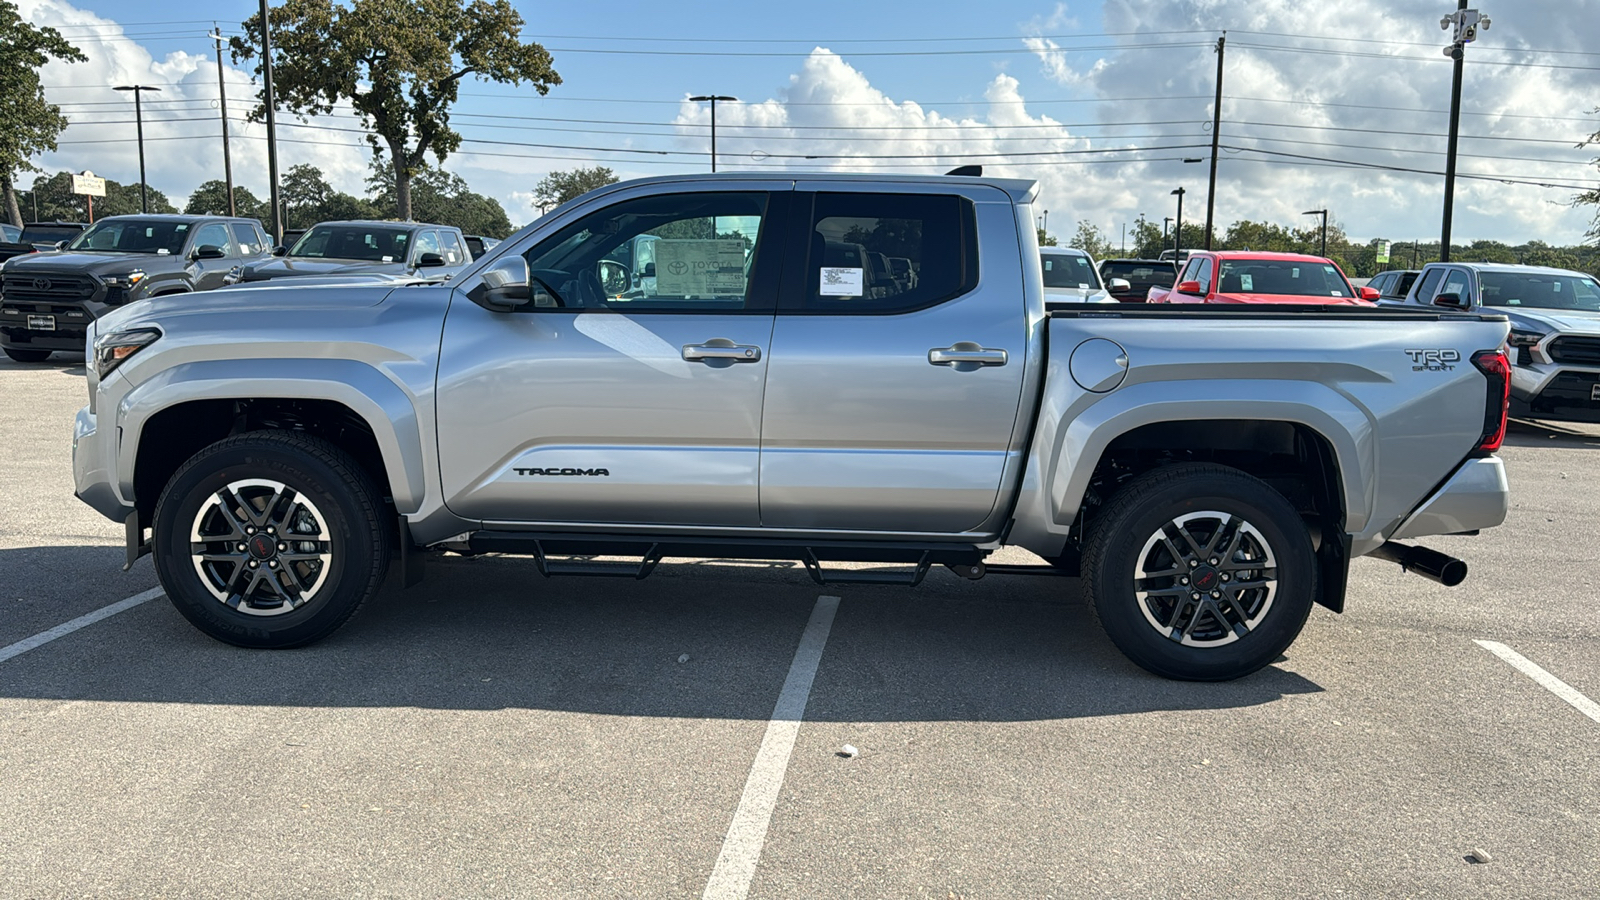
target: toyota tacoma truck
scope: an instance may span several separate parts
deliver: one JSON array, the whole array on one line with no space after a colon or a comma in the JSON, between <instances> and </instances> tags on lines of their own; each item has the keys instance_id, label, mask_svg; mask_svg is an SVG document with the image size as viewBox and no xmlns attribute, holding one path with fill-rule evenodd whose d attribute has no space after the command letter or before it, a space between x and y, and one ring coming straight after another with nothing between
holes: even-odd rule
<instances>
[{"instance_id":1,"label":"toyota tacoma truck","mask_svg":"<svg viewBox=\"0 0 1600 900\"><path fill-rule=\"evenodd\" d=\"M249 282L297 277L323 277L353 275L377 275L403 277L421 275L440 276L453 274L471 261L467 241L458 228L425 223L405 222L331 221L316 224L297 239L291 247L274 250L274 256L245 267L241 281Z\"/></svg>"},{"instance_id":2,"label":"toyota tacoma truck","mask_svg":"<svg viewBox=\"0 0 1600 900\"><path fill-rule=\"evenodd\" d=\"M64 250L34 253L7 260L0 269L0 350L18 362L43 362L55 351L83 352L88 324L108 310L149 297L209 290L235 283L248 260L267 256L267 239L259 223L252 219L177 215L130 215L103 218L71 240Z\"/></svg>"},{"instance_id":3,"label":"toyota tacoma truck","mask_svg":"<svg viewBox=\"0 0 1600 900\"><path fill-rule=\"evenodd\" d=\"M1149 289L1147 302L1225 304L1263 303L1322 304L1365 306L1380 297L1379 291L1372 288L1355 288L1331 259L1302 254L1249 251L1192 251L1171 289L1155 287Z\"/></svg>"},{"instance_id":4,"label":"toyota tacoma truck","mask_svg":"<svg viewBox=\"0 0 1600 900\"><path fill-rule=\"evenodd\" d=\"M1298 635L1314 602L1342 611L1350 558L1375 554L1448 585L1465 577L1464 562L1404 541L1495 527L1507 513L1507 482L1500 458L1508 382L1505 317L1444 310L1046 305L1033 213L1034 182L975 176L723 175L636 180L595 190L540 218L445 284L231 289L200 305L161 297L113 312L90 327L89 404L76 417L73 456L77 497L125 526L129 565L149 551L170 601L204 633L239 646L271 648L308 644L333 632L377 591L393 563L404 586L418 579L424 550L525 555L543 576L647 576L663 557L798 559L817 582L919 583L934 565L971 579L997 574L1078 575L1109 638L1137 664L1172 679L1237 678L1272 662ZM918 278L884 284L831 248L844 244L910 260ZM645 291L620 254L649 234L654 275ZM1010 544L1043 558L1037 566L997 565L986 557ZM898 564L898 569L839 567L837 562Z\"/></svg>"}]
</instances>

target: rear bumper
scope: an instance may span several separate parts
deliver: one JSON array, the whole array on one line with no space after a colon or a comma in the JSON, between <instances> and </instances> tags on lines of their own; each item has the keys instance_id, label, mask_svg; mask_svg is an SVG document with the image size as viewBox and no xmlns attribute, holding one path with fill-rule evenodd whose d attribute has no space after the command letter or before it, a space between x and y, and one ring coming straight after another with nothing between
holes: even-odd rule
<instances>
[{"instance_id":1,"label":"rear bumper","mask_svg":"<svg viewBox=\"0 0 1600 900\"><path fill-rule=\"evenodd\" d=\"M1463 533L1500 525L1505 520L1508 510L1509 489L1502 459L1491 456L1468 460L1388 536L1389 540L1410 539L1430 535Z\"/></svg>"}]
</instances>

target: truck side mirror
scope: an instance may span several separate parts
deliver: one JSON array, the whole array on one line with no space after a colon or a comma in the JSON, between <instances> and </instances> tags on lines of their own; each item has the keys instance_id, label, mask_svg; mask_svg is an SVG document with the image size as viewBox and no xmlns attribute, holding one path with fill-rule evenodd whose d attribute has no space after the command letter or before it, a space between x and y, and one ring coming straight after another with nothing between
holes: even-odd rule
<instances>
[{"instance_id":1,"label":"truck side mirror","mask_svg":"<svg viewBox=\"0 0 1600 900\"><path fill-rule=\"evenodd\" d=\"M1432 302L1433 305L1450 309L1463 310L1467 309L1467 304L1463 297L1457 293L1442 293L1435 296Z\"/></svg>"},{"instance_id":2,"label":"truck side mirror","mask_svg":"<svg viewBox=\"0 0 1600 900\"><path fill-rule=\"evenodd\" d=\"M1128 280L1120 278L1111 278L1108 283L1108 290L1113 293L1120 292L1127 292L1131 290L1131 284Z\"/></svg>"},{"instance_id":3,"label":"truck side mirror","mask_svg":"<svg viewBox=\"0 0 1600 900\"><path fill-rule=\"evenodd\" d=\"M446 265L446 261L441 254L429 252L424 252L419 255L416 264L416 268L441 267Z\"/></svg>"},{"instance_id":4,"label":"truck side mirror","mask_svg":"<svg viewBox=\"0 0 1600 900\"><path fill-rule=\"evenodd\" d=\"M530 301L530 274L526 259L516 253L498 260L481 274L485 288L484 301L501 307L514 308L524 305Z\"/></svg>"},{"instance_id":5,"label":"truck side mirror","mask_svg":"<svg viewBox=\"0 0 1600 900\"><path fill-rule=\"evenodd\" d=\"M197 247L192 257L197 260L212 260L225 258L226 254L222 247L214 245L202 245Z\"/></svg>"},{"instance_id":6,"label":"truck side mirror","mask_svg":"<svg viewBox=\"0 0 1600 900\"><path fill-rule=\"evenodd\" d=\"M1191 280L1180 282L1175 289L1179 293L1195 295L1203 295L1202 287L1198 281Z\"/></svg>"},{"instance_id":7,"label":"truck side mirror","mask_svg":"<svg viewBox=\"0 0 1600 900\"><path fill-rule=\"evenodd\" d=\"M1359 295L1361 299L1371 301L1376 301L1380 299L1382 295L1378 289L1368 286L1364 286L1359 289Z\"/></svg>"},{"instance_id":8,"label":"truck side mirror","mask_svg":"<svg viewBox=\"0 0 1600 900\"><path fill-rule=\"evenodd\" d=\"M647 278L652 278L656 277L656 267L654 262L649 262L645 264L642 274L642 277Z\"/></svg>"},{"instance_id":9,"label":"truck side mirror","mask_svg":"<svg viewBox=\"0 0 1600 900\"><path fill-rule=\"evenodd\" d=\"M285 257L288 253L288 248L282 245L280 245L273 248L272 255L276 257Z\"/></svg>"}]
</instances>

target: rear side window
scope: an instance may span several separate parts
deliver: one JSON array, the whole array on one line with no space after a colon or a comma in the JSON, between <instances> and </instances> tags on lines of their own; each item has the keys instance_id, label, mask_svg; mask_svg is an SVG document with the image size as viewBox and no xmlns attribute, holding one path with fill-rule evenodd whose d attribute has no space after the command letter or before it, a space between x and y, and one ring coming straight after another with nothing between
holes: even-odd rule
<instances>
[{"instance_id":1,"label":"rear side window","mask_svg":"<svg viewBox=\"0 0 1600 900\"><path fill-rule=\"evenodd\" d=\"M265 252L265 240L259 236L259 230L248 223L231 223L230 227L241 256L249 256L258 255Z\"/></svg>"},{"instance_id":2,"label":"rear side window","mask_svg":"<svg viewBox=\"0 0 1600 900\"><path fill-rule=\"evenodd\" d=\"M439 233L444 252L444 257L448 265L461 265L467 261L467 257L455 232L443 231Z\"/></svg>"},{"instance_id":3,"label":"rear side window","mask_svg":"<svg viewBox=\"0 0 1600 900\"><path fill-rule=\"evenodd\" d=\"M1374 277L1368 281L1367 286L1384 293L1388 293L1388 289L1394 278L1394 275L1386 273Z\"/></svg>"},{"instance_id":4,"label":"rear side window","mask_svg":"<svg viewBox=\"0 0 1600 900\"><path fill-rule=\"evenodd\" d=\"M975 214L972 204L962 197L920 194L817 193L814 200L804 274L807 283L802 296L803 309L810 312L882 314L911 311L949 300L973 290L978 280ZM904 260L896 266L887 263L890 259Z\"/></svg>"},{"instance_id":5,"label":"rear side window","mask_svg":"<svg viewBox=\"0 0 1600 900\"><path fill-rule=\"evenodd\" d=\"M1416 290L1415 298L1416 302L1426 304L1431 302L1435 289L1442 277L1444 270L1439 267L1426 272Z\"/></svg>"},{"instance_id":6,"label":"rear side window","mask_svg":"<svg viewBox=\"0 0 1600 900\"><path fill-rule=\"evenodd\" d=\"M1470 302L1470 279L1468 273L1459 269L1450 269L1445 279L1444 285L1440 293L1456 294L1463 299Z\"/></svg>"}]
</instances>

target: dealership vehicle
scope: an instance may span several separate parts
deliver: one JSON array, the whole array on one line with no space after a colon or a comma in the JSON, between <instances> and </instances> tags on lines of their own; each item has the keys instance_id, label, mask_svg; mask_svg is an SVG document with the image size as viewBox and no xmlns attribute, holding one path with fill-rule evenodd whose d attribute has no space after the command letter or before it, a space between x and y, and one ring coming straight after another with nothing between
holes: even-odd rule
<instances>
[{"instance_id":1,"label":"dealership vehicle","mask_svg":"<svg viewBox=\"0 0 1600 900\"><path fill-rule=\"evenodd\" d=\"M1271 663L1295 639L1315 601L1342 610L1349 559L1371 553L1450 585L1466 576L1463 562L1401 540L1494 527L1506 515L1507 487L1498 449L1505 426L1505 317L1437 310L1046 305L1029 181L970 176L733 175L663 177L606 186L561 206L443 285L225 290L202 305L159 298L117 312L93 326L88 405L74 422L76 495L126 528L129 564L149 550L170 600L204 633L251 648L300 646L330 634L376 591L393 559L405 584L420 576L420 548L529 555L541 575L648 575L663 557L799 559L818 583L917 583L937 564L967 579L991 573L1080 574L1110 639L1141 666L1176 679L1231 679ZM655 272L652 292L606 290L633 279L614 251L647 233ZM872 283L867 252L908 258L919 275L914 288ZM1006 544L1037 553L1049 566L992 566L985 557ZM835 569L837 561L904 564L903 571Z\"/></svg>"},{"instance_id":2,"label":"dealership vehicle","mask_svg":"<svg viewBox=\"0 0 1600 900\"><path fill-rule=\"evenodd\" d=\"M274 251L274 258L259 261L245 268L242 280L249 282L292 277L362 274L443 276L454 274L471 262L465 239L458 228L425 223L405 222L332 221L316 224L297 239L291 247Z\"/></svg>"},{"instance_id":3,"label":"dealership vehicle","mask_svg":"<svg viewBox=\"0 0 1600 900\"><path fill-rule=\"evenodd\" d=\"M41 362L54 351L84 352L87 325L108 310L150 297L210 290L237 282L241 268L253 259L265 257L267 240L259 223L251 219L204 216L160 215L129 215L103 218L73 239L63 251L31 254L8 260L0 270L0 346L13 361Z\"/></svg>"},{"instance_id":4,"label":"dealership vehicle","mask_svg":"<svg viewBox=\"0 0 1600 900\"><path fill-rule=\"evenodd\" d=\"M1107 303L1116 301L1102 282L1093 260L1087 252L1078 249L1048 246L1040 246L1042 276L1047 302L1084 302Z\"/></svg>"},{"instance_id":5,"label":"dealership vehicle","mask_svg":"<svg viewBox=\"0 0 1600 900\"><path fill-rule=\"evenodd\" d=\"M499 239L476 235L465 235L463 239L472 260L481 259L488 250L492 249L500 243Z\"/></svg>"},{"instance_id":6,"label":"dealership vehicle","mask_svg":"<svg viewBox=\"0 0 1600 900\"><path fill-rule=\"evenodd\" d=\"M1220 304L1263 303L1321 304L1365 306L1379 298L1379 292L1369 287L1354 288L1335 263L1326 258L1301 254L1246 251L1193 251L1171 289L1151 287L1148 294L1149 303L1197 303Z\"/></svg>"},{"instance_id":7,"label":"dealership vehicle","mask_svg":"<svg viewBox=\"0 0 1600 900\"><path fill-rule=\"evenodd\" d=\"M1520 417L1600 423L1600 282L1590 275L1570 270L1513 264L1475 263L1432 263L1425 265L1407 298L1397 302L1402 308L1432 307L1503 314L1510 320L1511 414Z\"/></svg>"},{"instance_id":8,"label":"dealership vehicle","mask_svg":"<svg viewBox=\"0 0 1600 900\"><path fill-rule=\"evenodd\" d=\"M45 222L41 223L27 223L19 230L9 225L2 226L8 236L0 244L0 262L22 255L57 249L59 245L72 240L90 226L83 223L61 222Z\"/></svg>"},{"instance_id":9,"label":"dealership vehicle","mask_svg":"<svg viewBox=\"0 0 1600 900\"><path fill-rule=\"evenodd\" d=\"M1126 259L1103 259L1099 266L1100 276L1110 285L1108 289L1112 297L1120 302L1146 303L1149 290L1154 287L1167 288L1171 286L1177 273L1177 265L1171 260ZM1125 282L1127 286L1123 287L1113 284L1119 280Z\"/></svg>"},{"instance_id":10,"label":"dealership vehicle","mask_svg":"<svg viewBox=\"0 0 1600 900\"><path fill-rule=\"evenodd\" d=\"M1366 286L1378 291L1380 300L1403 300L1409 292L1416 279L1420 274L1420 270L1388 270L1376 274L1368 280Z\"/></svg>"}]
</instances>

